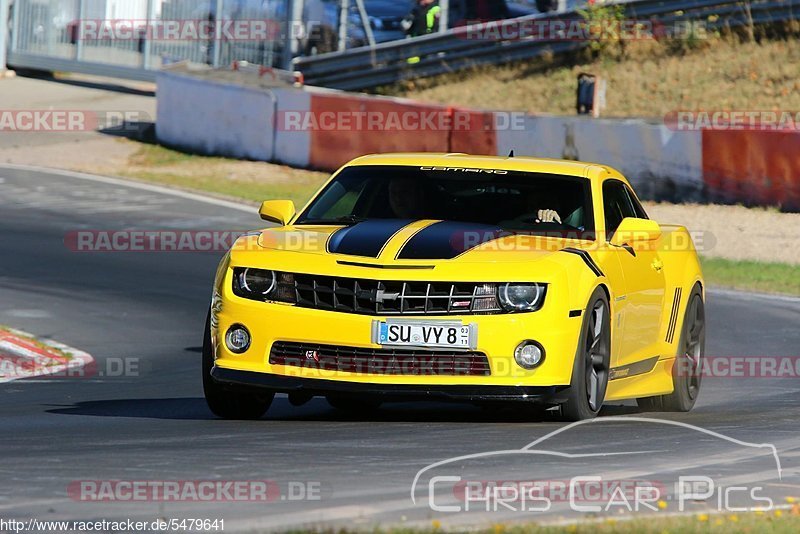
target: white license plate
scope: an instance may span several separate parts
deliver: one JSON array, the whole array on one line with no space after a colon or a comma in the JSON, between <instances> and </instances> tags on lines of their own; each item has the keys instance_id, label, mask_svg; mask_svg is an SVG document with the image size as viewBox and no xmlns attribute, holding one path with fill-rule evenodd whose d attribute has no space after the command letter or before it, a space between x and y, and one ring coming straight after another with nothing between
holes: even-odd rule
<instances>
[{"instance_id":1,"label":"white license plate","mask_svg":"<svg viewBox=\"0 0 800 534\"><path fill-rule=\"evenodd\" d=\"M380 345L389 346L399 346L462 349L467 350L475 347L477 336L477 324L464 325L456 322L418 322L392 321L376 322L375 337L374 341Z\"/></svg>"}]
</instances>

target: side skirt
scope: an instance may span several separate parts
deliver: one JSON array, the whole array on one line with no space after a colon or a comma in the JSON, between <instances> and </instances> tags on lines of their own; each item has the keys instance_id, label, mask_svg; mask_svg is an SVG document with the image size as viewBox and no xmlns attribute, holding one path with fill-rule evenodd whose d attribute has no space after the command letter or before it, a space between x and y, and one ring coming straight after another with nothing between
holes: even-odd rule
<instances>
[{"instance_id":1,"label":"side skirt","mask_svg":"<svg viewBox=\"0 0 800 534\"><path fill-rule=\"evenodd\" d=\"M631 399L666 394L673 392L673 369L675 358L671 357L667 359L660 360L656 357L633 364L624 368L618 368L612 369L606 397L606 401L613 400ZM650 366L650 370L641 371L645 366ZM627 368L628 375L622 376ZM631 371L640 371L635 373Z\"/></svg>"}]
</instances>

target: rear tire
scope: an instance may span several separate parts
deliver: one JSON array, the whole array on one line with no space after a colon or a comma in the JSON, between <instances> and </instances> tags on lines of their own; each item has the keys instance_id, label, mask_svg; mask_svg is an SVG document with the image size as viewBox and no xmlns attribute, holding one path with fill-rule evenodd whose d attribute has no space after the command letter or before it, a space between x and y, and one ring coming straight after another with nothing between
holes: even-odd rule
<instances>
[{"instance_id":1,"label":"rear tire","mask_svg":"<svg viewBox=\"0 0 800 534\"><path fill-rule=\"evenodd\" d=\"M701 288L696 284L691 293L688 301L678 346L679 350L673 368L673 382L674 390L671 394L637 399L637 404L642 411L667 412L689 412L694 406L699 394L702 377L702 371L701 367L705 352L705 318L704 305Z\"/></svg>"},{"instance_id":2,"label":"rear tire","mask_svg":"<svg viewBox=\"0 0 800 534\"><path fill-rule=\"evenodd\" d=\"M204 335L202 357L203 388L206 401L210 410L217 416L225 419L244 420L260 419L269 408L274 397L274 393L259 393L224 387L212 379L211 372L214 364L213 347L211 341L210 326L210 310L206 320Z\"/></svg>"},{"instance_id":3,"label":"rear tire","mask_svg":"<svg viewBox=\"0 0 800 534\"><path fill-rule=\"evenodd\" d=\"M602 287L598 287L592 295L585 311L581 332L574 362L570 388L565 392L567 397L560 407L562 419L569 421L579 421L595 418L602 407L608 383L610 363L611 336L610 331L610 308L608 299Z\"/></svg>"}]
</instances>

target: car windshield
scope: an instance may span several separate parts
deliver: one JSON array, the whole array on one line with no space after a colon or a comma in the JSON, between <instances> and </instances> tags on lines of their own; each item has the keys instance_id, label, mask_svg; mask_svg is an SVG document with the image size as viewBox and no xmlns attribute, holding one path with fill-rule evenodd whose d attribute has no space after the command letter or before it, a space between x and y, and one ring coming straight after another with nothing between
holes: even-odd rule
<instances>
[{"instance_id":1,"label":"car windshield","mask_svg":"<svg viewBox=\"0 0 800 534\"><path fill-rule=\"evenodd\" d=\"M593 239L594 225L589 181L579 177L500 170L445 167L379 166L355 166L346 168L329 183L297 220L297 224L353 224L370 219L437 220L489 225L506 231L539 234L562 232L578 233L580 239Z\"/></svg>"}]
</instances>

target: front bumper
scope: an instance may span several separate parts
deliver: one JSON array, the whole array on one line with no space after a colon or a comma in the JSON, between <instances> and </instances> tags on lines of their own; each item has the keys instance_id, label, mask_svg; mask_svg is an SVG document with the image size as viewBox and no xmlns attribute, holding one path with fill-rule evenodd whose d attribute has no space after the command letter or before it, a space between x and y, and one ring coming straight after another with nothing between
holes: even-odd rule
<instances>
[{"instance_id":1,"label":"front bumper","mask_svg":"<svg viewBox=\"0 0 800 534\"><path fill-rule=\"evenodd\" d=\"M511 314L432 316L418 317L423 322L454 321L477 326L477 335L471 351L485 354L491 372L479 376L462 374L381 374L373 372L351 372L270 363L270 354L274 343L314 344L361 349L382 349L381 345L373 343L373 322L388 319L382 316L365 315L307 308L280 303L249 300L234 295L232 289L233 269L229 261L224 261L218 270L211 313L211 335L216 369L317 381L328 391L330 382L342 382L349 386L360 384L375 390L392 390L394 386L411 386L422 391L436 391L443 387L487 387L498 388L495 394L507 392L514 397L520 396L520 388L555 388L569 386L583 318L570 307L572 285L560 276L541 277L543 283L549 284L547 296L542 307L536 312ZM514 353L520 342L534 340L545 348L544 362L534 370L525 370L515 362ZM251 344L245 353L235 354L227 349L223 341L226 332L234 324L244 325L251 333ZM444 271L437 273L437 279L464 279L465 274L476 268L449 267L463 273ZM335 272L349 278L364 277L360 267L337 266ZM273 261L281 269L290 273L299 270L293 265L281 265L278 258ZM483 272L474 272L474 280L488 275ZM430 277L430 272L412 274L418 277ZM330 272L332 267L320 266L319 271Z\"/></svg>"},{"instance_id":2,"label":"front bumper","mask_svg":"<svg viewBox=\"0 0 800 534\"><path fill-rule=\"evenodd\" d=\"M331 394L366 395L385 401L428 400L461 402L512 401L539 403L549 403L562 388L553 387L519 386L442 385L385 384L365 383L335 380L303 378L229 369L215 366L211 372L212 379L224 386L251 388L292 395L297 394L305 397L322 396Z\"/></svg>"},{"instance_id":3,"label":"front bumper","mask_svg":"<svg viewBox=\"0 0 800 534\"><path fill-rule=\"evenodd\" d=\"M582 318L570 315L569 310L552 300L537 312L520 314L426 317L423 321L454 320L477 325L476 351L486 355L491 371L488 375L398 374L378 374L331 371L295 366L271 364L269 358L273 343L278 341L374 349L382 347L372 342L373 321L384 319L379 317L309 309L280 304L251 301L236 297L224 287L212 319L212 336L217 369L331 382L365 383L381 390L393 385L421 386L423 390L435 386L549 387L570 385L571 377ZM514 349L524 340L535 340L545 348L546 357L542 365L533 370L524 370L514 360ZM252 336L250 348L244 354L234 354L227 349L222 341L227 330L232 324L241 324L247 327Z\"/></svg>"}]
</instances>

